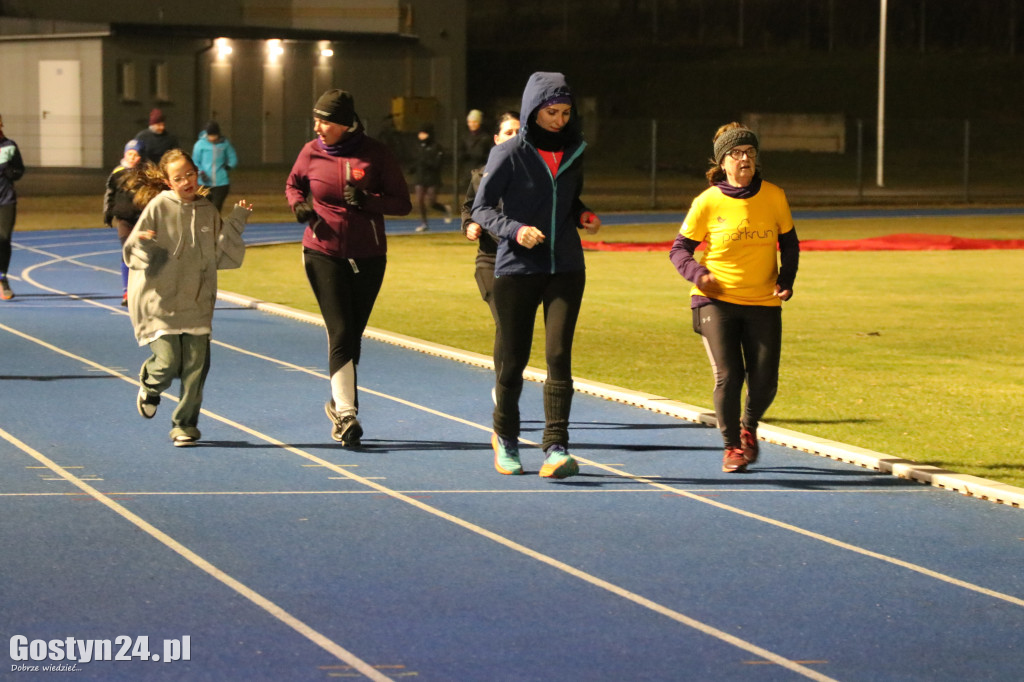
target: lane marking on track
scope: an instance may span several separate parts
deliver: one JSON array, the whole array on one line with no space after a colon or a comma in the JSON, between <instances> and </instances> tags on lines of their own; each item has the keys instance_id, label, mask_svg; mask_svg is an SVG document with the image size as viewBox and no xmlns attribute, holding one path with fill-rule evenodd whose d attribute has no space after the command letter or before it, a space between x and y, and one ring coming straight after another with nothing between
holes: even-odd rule
<instances>
[{"instance_id":1,"label":"lane marking on track","mask_svg":"<svg viewBox=\"0 0 1024 682\"><path fill-rule=\"evenodd\" d=\"M654 488L670 494L708 505L788 531L842 549L912 571L945 583L1024 607L1024 599L1000 592L953 577L914 563L867 549L791 524L754 513L681 488L629 473L613 467L577 456L579 462ZM360 390L384 399L476 429L490 433L492 427L483 425L390 395L360 386ZM292 363L222 342L211 341L216 344L239 353L329 381L329 377L322 372L308 369ZM122 311L98 302L79 298L84 302L108 309ZM33 282L34 286L40 286L55 293L71 294ZM57 262L72 261L78 257L56 258ZM521 438L520 442L535 446L540 444ZM40 267L47 263L41 263L29 269Z\"/></svg>"},{"instance_id":2,"label":"lane marking on track","mask_svg":"<svg viewBox=\"0 0 1024 682\"><path fill-rule=\"evenodd\" d=\"M423 502L413 496L395 491L368 477L363 477L322 458L204 408L201 414L335 472L345 478L453 524L608 592L666 617L676 622L811 679L821 682L836 682L831 678L791 660L589 573ZM247 598L338 658L350 664L363 666L363 674L372 679L386 679L366 663L264 597L210 563L120 504L112 498L89 485L1 428L0 436L52 470L57 474L158 540L199 568ZM74 360L108 373L133 385L138 384L135 380L88 359L0 323L0 329Z\"/></svg>"},{"instance_id":3,"label":"lane marking on track","mask_svg":"<svg viewBox=\"0 0 1024 682\"><path fill-rule=\"evenodd\" d=\"M665 497L675 497L645 486L632 488L618 488L610 490L584 490L556 488L541 490L481 489L394 489L401 494L442 496L449 495L498 495L521 496L548 495L610 495L626 493L660 494ZM357 495L378 494L374 491L362 490L334 490L272 490L178 491L171 490L155 491L109 491L105 494L113 496L267 496L335 495ZM0 493L0 497L58 497L80 495L76 493L49 492L9 492ZM747 494L748 491L724 491L717 489L709 489L702 491L698 489L689 491L701 494L716 494L732 492ZM792 493L791 489L780 488L749 491L753 493L768 493L783 494ZM305 464L301 467L322 467L318 464ZM839 491L839 494L861 494L851 491ZM871 491L871 494L885 494L885 491ZM831 491L806 491L819 494Z\"/></svg>"},{"instance_id":4,"label":"lane marking on track","mask_svg":"<svg viewBox=\"0 0 1024 682\"><path fill-rule=\"evenodd\" d=\"M615 467L574 455L580 464L590 466L676 496L699 502L736 514L849 551L907 569L940 581L1018 605L1024 607L1024 599L979 586L910 562L870 550L806 529L711 499L703 495L660 482L656 479L632 474ZM491 432L491 427L477 423L393 396L359 387L368 393L461 424L487 432ZM275 364L306 372L321 379L329 381L329 377L322 372L302 369L291 363L228 344L220 344L227 348ZM529 445L540 446L535 442L520 437L521 442Z\"/></svg>"},{"instance_id":5,"label":"lane marking on track","mask_svg":"<svg viewBox=\"0 0 1024 682\"><path fill-rule=\"evenodd\" d=\"M232 420L204 409L203 414L263 441L333 470L351 480L471 531L504 546L697 630L755 654L813 679L829 679L796 663L734 636L562 562L418 500L336 466L332 463ZM795 533L848 551L891 564L952 585L1023 607L1024 599L979 586L900 559L862 548L800 527L725 504L712 499L577 456L580 462L687 499L705 504ZM412 408L477 429L489 432L492 428L393 396L360 387L367 392ZM226 343L218 343L224 347L246 355L328 380L322 373ZM113 374L133 384L137 382L102 366L0 324L0 328L45 346L57 352ZM112 307L79 297L85 302L107 308ZM75 262L70 258L60 258L64 262ZM538 445L522 438L523 443ZM59 293L55 288L41 287Z\"/></svg>"},{"instance_id":6,"label":"lane marking on track","mask_svg":"<svg viewBox=\"0 0 1024 682\"><path fill-rule=\"evenodd\" d=\"M331 654L350 665L370 679L382 682L392 679L375 670L375 668L286 611L281 607L220 569L147 521L47 457L0 427L0 437L7 441L52 471L60 477L158 541L193 565L241 595Z\"/></svg>"}]
</instances>

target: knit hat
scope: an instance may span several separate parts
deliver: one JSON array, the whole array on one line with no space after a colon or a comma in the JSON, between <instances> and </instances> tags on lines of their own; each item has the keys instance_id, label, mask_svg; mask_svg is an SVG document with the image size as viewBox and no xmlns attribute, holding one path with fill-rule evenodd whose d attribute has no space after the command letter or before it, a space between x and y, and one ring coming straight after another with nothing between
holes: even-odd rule
<instances>
[{"instance_id":1,"label":"knit hat","mask_svg":"<svg viewBox=\"0 0 1024 682\"><path fill-rule=\"evenodd\" d=\"M125 154L129 151L135 151L141 155L143 148L142 142L136 139L132 139L126 143L123 153Z\"/></svg>"},{"instance_id":2,"label":"knit hat","mask_svg":"<svg viewBox=\"0 0 1024 682\"><path fill-rule=\"evenodd\" d=\"M741 145L750 145L757 149L759 145L759 141L757 135L751 130L742 127L728 130L722 133L714 142L714 159L716 164L721 164L724 157L731 149Z\"/></svg>"},{"instance_id":3,"label":"knit hat","mask_svg":"<svg viewBox=\"0 0 1024 682\"><path fill-rule=\"evenodd\" d=\"M215 121L211 120L205 125L204 131L207 135L220 136L221 132L219 124Z\"/></svg>"},{"instance_id":4,"label":"knit hat","mask_svg":"<svg viewBox=\"0 0 1024 682\"><path fill-rule=\"evenodd\" d=\"M149 117L149 125L152 125L165 122L165 118L164 114L162 110L158 108L155 108L151 110Z\"/></svg>"},{"instance_id":5,"label":"knit hat","mask_svg":"<svg viewBox=\"0 0 1024 682\"><path fill-rule=\"evenodd\" d=\"M483 112L477 109L473 109L468 113L467 117L467 121L482 122L483 118Z\"/></svg>"},{"instance_id":6,"label":"knit hat","mask_svg":"<svg viewBox=\"0 0 1024 682\"><path fill-rule=\"evenodd\" d=\"M352 126L356 116L353 97L348 92L338 89L332 89L323 93L312 108L315 117L334 123L350 127Z\"/></svg>"}]
</instances>

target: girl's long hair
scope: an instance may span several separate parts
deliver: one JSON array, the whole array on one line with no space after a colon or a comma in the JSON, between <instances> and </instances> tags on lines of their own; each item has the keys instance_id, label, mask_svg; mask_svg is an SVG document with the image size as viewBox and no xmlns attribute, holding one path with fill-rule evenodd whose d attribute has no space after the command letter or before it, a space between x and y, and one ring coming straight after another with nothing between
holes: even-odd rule
<instances>
[{"instance_id":1,"label":"girl's long hair","mask_svg":"<svg viewBox=\"0 0 1024 682\"><path fill-rule=\"evenodd\" d=\"M148 163L141 163L129 174L123 185L126 190L133 195L133 203L141 210L161 192L170 188L168 181L169 177L167 170L169 165L183 159L187 160L193 171L198 172L196 165L189 154L181 149L171 149L163 155L158 166ZM198 196L206 196L209 192L209 188L201 186L197 192Z\"/></svg>"}]
</instances>

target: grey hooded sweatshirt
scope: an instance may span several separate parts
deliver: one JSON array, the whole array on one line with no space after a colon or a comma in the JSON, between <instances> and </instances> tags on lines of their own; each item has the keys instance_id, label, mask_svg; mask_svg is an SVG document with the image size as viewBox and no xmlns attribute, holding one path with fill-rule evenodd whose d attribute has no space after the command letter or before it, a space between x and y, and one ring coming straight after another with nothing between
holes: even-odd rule
<instances>
[{"instance_id":1,"label":"grey hooded sweatshirt","mask_svg":"<svg viewBox=\"0 0 1024 682\"><path fill-rule=\"evenodd\" d=\"M236 205L227 219L222 219L215 207L206 198L198 198L192 203L183 203L172 190L164 190L147 205L123 247L123 258L129 268L128 307L136 338L140 345L146 345L162 334L210 334L217 287L217 270L241 267L246 247L242 237L250 210ZM157 234L153 239L140 239L140 234L150 230Z\"/></svg>"}]
</instances>

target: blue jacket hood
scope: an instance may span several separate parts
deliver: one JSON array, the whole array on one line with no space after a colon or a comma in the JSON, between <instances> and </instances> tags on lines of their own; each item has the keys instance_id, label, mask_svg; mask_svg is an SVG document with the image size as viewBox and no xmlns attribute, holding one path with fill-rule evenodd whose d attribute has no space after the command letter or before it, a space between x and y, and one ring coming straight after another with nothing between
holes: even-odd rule
<instances>
[{"instance_id":1,"label":"blue jacket hood","mask_svg":"<svg viewBox=\"0 0 1024 682\"><path fill-rule=\"evenodd\" d=\"M569 124L565 128L567 140L574 142L581 138L581 125L579 111L571 89L562 73L554 72L535 72L530 77L524 89L520 111L523 117L523 122L519 135L525 138L529 128L528 122L535 121L537 111L544 102L556 97L570 97L572 101L572 107Z\"/></svg>"}]
</instances>

